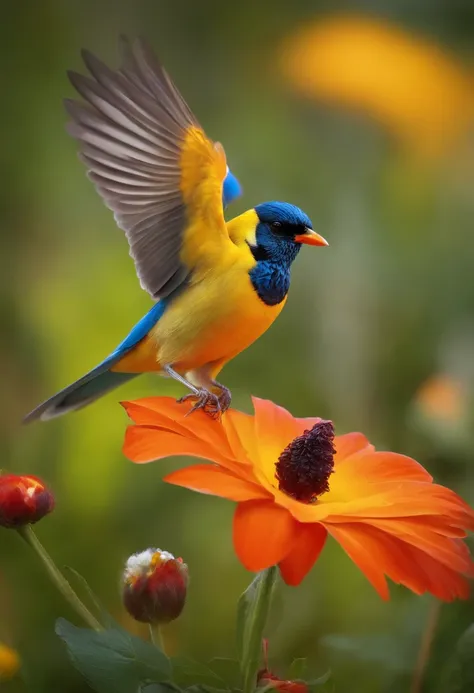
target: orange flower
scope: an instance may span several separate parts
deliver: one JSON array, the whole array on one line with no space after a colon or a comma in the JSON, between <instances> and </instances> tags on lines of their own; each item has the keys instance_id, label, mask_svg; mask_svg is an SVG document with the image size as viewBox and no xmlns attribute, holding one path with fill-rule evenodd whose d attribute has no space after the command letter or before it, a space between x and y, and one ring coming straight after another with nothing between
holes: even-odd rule
<instances>
[{"instance_id":1,"label":"orange flower","mask_svg":"<svg viewBox=\"0 0 474 693\"><path fill-rule=\"evenodd\" d=\"M474 530L474 511L453 491L434 483L427 471L413 459L393 452L377 452L362 433L351 433L333 438L332 424L317 418L295 418L284 409L268 401L254 398L255 416L229 409L218 424L200 411L187 418L187 408L166 397L124 403L125 409L136 425L128 427L123 451L133 462L143 463L174 455L188 455L210 460L215 464L198 464L175 471L165 477L167 482L237 502L233 531L236 554L247 570L258 571L277 564L287 585L298 585L317 559L329 534L340 544L384 599L390 598L385 576L419 594L429 592L445 601L467 597L469 592L468 577L474 576L474 564L462 539L467 529Z\"/></svg>"}]
</instances>

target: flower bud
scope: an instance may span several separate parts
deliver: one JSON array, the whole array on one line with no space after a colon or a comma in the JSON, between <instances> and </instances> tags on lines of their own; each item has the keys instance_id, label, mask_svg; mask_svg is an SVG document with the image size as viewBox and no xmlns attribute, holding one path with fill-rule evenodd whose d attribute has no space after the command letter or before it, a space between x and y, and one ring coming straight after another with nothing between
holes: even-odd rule
<instances>
[{"instance_id":1,"label":"flower bud","mask_svg":"<svg viewBox=\"0 0 474 693\"><path fill-rule=\"evenodd\" d=\"M11 474L0 476L0 526L11 528L17 528L29 524L35 523L54 509L54 497L41 480L34 476L19 476Z\"/></svg>"},{"instance_id":2,"label":"flower bud","mask_svg":"<svg viewBox=\"0 0 474 693\"><path fill-rule=\"evenodd\" d=\"M132 617L138 621L154 624L167 623L178 618L185 604L188 581L188 568L181 558L175 558L171 553L157 549L149 549L133 555L127 561L124 573L124 579L123 600L125 607Z\"/></svg>"}]
</instances>

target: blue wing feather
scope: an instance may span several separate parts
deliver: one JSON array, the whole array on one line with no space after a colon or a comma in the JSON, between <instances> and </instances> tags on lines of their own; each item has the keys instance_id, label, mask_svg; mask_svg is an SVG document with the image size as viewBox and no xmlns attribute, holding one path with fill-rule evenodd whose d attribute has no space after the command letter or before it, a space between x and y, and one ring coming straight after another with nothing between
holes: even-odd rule
<instances>
[{"instance_id":1,"label":"blue wing feather","mask_svg":"<svg viewBox=\"0 0 474 693\"><path fill-rule=\"evenodd\" d=\"M114 351L105 361L114 358L114 363L146 336L162 316L169 302L167 299L162 299L156 303L140 321L135 325L127 336L117 347Z\"/></svg>"}]
</instances>

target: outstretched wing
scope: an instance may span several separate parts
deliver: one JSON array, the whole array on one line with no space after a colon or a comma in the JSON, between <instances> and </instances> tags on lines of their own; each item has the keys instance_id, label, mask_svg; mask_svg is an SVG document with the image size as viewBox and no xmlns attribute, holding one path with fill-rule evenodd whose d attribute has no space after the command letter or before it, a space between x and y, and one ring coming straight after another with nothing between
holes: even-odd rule
<instances>
[{"instance_id":1,"label":"outstretched wing","mask_svg":"<svg viewBox=\"0 0 474 693\"><path fill-rule=\"evenodd\" d=\"M221 145L208 139L182 97L146 43L140 39L131 45L127 39L121 39L122 65L117 71L112 70L87 51L82 54L91 78L70 71L69 79L86 103L68 100L64 103L72 120L68 125L68 132L81 143L81 157L88 167L88 174L106 203L113 211L118 226L125 231L141 285L156 299L165 297L183 283L211 246L213 252L229 242L222 207L241 193L239 186L227 167L225 153Z\"/></svg>"}]
</instances>

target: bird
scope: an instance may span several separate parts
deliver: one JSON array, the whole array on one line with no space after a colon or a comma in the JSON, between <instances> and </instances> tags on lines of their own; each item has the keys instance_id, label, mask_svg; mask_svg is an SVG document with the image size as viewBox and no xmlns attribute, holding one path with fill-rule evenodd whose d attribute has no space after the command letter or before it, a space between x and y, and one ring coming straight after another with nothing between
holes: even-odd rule
<instances>
[{"instance_id":1,"label":"bird","mask_svg":"<svg viewBox=\"0 0 474 693\"><path fill-rule=\"evenodd\" d=\"M23 421L47 420L81 408L141 373L153 372L180 382L189 391L179 401L192 400L191 412L201 408L212 417L220 417L231 404L231 391L216 379L223 366L258 339L278 317L286 301L290 284L290 268L302 245L327 246L327 241L314 230L310 219L299 207L283 201L264 202L226 222L226 207L242 194L240 183L228 166L223 145L209 139L145 38L120 38L121 67L112 69L88 51L81 51L89 76L70 71L67 76L81 99L64 101L69 118L67 132L79 142L79 156L87 168L87 174L107 206L113 211L116 223L125 233L140 283L155 303L124 339L98 366L32 410Z\"/></svg>"}]
</instances>

